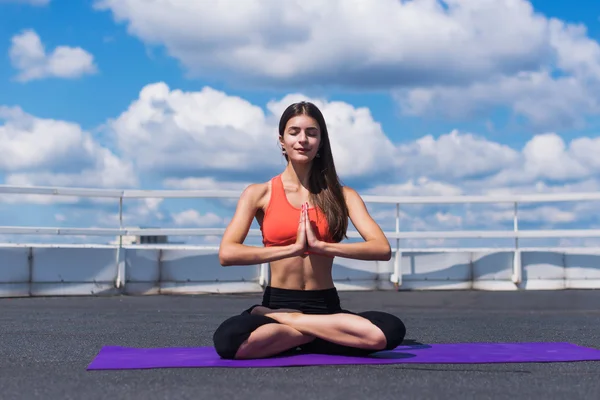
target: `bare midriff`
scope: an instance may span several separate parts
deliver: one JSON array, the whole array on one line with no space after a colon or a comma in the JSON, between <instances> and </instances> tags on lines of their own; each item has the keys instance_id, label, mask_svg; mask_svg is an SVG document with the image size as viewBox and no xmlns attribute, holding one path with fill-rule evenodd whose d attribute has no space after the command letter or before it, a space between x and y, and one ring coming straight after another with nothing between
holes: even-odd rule
<instances>
[{"instance_id":1,"label":"bare midriff","mask_svg":"<svg viewBox=\"0 0 600 400\"><path fill-rule=\"evenodd\" d=\"M292 257L271 262L270 267L271 276L270 279L270 286L279 288L295 290L317 290L328 289L334 287L332 276L332 269L333 259L330 257L325 257L312 254L310 255Z\"/></svg>"}]
</instances>

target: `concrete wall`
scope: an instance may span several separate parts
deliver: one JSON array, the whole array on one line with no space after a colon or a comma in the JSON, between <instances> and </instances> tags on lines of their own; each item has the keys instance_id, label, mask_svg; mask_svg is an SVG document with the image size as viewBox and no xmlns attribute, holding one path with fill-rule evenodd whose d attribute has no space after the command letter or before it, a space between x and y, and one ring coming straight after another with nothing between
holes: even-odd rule
<instances>
[{"instance_id":1,"label":"concrete wall","mask_svg":"<svg viewBox=\"0 0 600 400\"><path fill-rule=\"evenodd\" d=\"M0 297L84 295L115 295L121 293L134 295L261 292L261 266L220 267L216 248L203 248L131 246L119 250L110 246L69 246L59 245L33 246L5 245L0 247ZM600 289L600 254L586 254L581 252L521 251L522 282L516 285L512 281L514 251L488 250L433 253L402 253L402 283L399 290L550 290L576 288ZM370 262L337 258L334 267L334 279L339 290L397 290L389 281L394 265L393 259L388 262ZM116 285L121 276L124 287Z\"/></svg>"}]
</instances>

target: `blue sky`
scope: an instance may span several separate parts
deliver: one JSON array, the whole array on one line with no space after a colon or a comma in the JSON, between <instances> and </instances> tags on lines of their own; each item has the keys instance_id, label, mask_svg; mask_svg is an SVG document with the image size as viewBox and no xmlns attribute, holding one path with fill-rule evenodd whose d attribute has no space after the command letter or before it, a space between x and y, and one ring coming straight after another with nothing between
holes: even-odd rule
<instances>
[{"instance_id":1,"label":"blue sky","mask_svg":"<svg viewBox=\"0 0 600 400\"><path fill-rule=\"evenodd\" d=\"M5 162L0 161L0 184L154 188L242 188L250 182L265 180L283 168L276 146L274 124L284 106L299 96L320 102L338 143L338 170L343 179L364 194L425 195L597 191L600 165L593 153L600 143L600 3L588 0L578 1L576 8L563 1L450 1L435 8L435 1L371 1L367 7L340 12L339 1L314 2L312 10L294 6L304 2L254 2L232 9L230 2L205 2L178 6L139 0L89 0L73 2L54 0L0 0L0 142ZM114 212L104 204L84 202L73 206L27 198L16 213L13 202L0 203L1 225L85 226L110 225ZM192 226L224 226L232 210L232 203L178 200L134 203L128 209L131 225ZM406 213L406 226L416 229L460 229L486 224L505 227L512 223L501 207L470 214L463 207L430 207ZM564 227L590 224L588 205L556 204L532 210L529 223ZM389 210L372 209L382 221L389 221ZM264 144L235 145L251 136ZM61 57L52 58L54 49L67 46ZM248 173L248 162L257 169ZM46 57L38 55L42 44Z\"/></svg>"}]
</instances>

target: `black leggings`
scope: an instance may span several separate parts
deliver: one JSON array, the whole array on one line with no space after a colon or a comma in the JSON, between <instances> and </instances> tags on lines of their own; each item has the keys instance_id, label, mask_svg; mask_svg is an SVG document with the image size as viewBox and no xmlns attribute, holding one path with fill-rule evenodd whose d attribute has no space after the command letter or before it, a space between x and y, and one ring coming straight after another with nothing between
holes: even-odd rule
<instances>
[{"instance_id":1,"label":"black leggings","mask_svg":"<svg viewBox=\"0 0 600 400\"><path fill-rule=\"evenodd\" d=\"M405 324L396 316L381 311L369 311L356 313L341 309L338 293L335 288L312 291L283 289L268 287L264 291L262 305L271 309L288 308L295 309L307 314L329 314L346 313L360 316L368 320L381 329L385 336L387 342L384 350L391 350L401 344L406 334ZM262 325L279 322L266 316L250 314L255 305L239 314L227 319L218 327L213 336L213 340L216 351L222 358L233 359L239 348L249 337L252 332ZM297 348L300 352L309 353L356 356L366 356L380 350L372 350L356 348L337 344L316 337L314 340Z\"/></svg>"}]
</instances>

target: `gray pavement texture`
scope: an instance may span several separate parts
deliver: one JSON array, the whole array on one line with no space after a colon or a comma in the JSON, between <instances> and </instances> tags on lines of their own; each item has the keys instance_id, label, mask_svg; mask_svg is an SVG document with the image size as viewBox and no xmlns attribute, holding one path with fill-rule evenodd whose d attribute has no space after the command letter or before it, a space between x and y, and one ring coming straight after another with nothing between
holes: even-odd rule
<instances>
[{"instance_id":1,"label":"gray pavement texture","mask_svg":"<svg viewBox=\"0 0 600 400\"><path fill-rule=\"evenodd\" d=\"M406 364L371 366L326 366L285 368L227 369L200 368L115 371L85 371L103 345L144 347L187 346L210 346L213 331L221 321L260 301L260 294L239 295L67 297L0 299L0 399L251 399L255 400L298 399L545 399L600 399L600 362L463 365L434 365ZM494 292L465 291L407 292L340 292L343 307L356 311L378 309L396 314L404 320L408 329L407 338L424 343L487 342L565 341L600 349L600 291L566 291Z\"/></svg>"}]
</instances>

